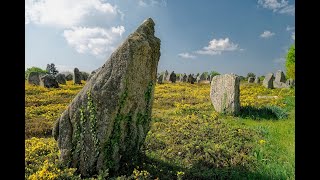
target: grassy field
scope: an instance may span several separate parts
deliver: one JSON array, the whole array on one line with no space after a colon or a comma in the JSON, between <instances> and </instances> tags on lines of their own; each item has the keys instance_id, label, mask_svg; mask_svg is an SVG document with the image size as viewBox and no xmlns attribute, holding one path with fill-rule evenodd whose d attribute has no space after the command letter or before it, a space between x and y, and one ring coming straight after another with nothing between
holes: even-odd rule
<instances>
[{"instance_id":1,"label":"grassy field","mask_svg":"<svg viewBox=\"0 0 320 180\"><path fill-rule=\"evenodd\" d=\"M135 169L113 179L256 179L295 179L295 96L294 89L266 89L260 85L241 83L240 89L241 113L236 117L228 116L215 112L210 100L210 84L203 84L172 83L168 84L157 84L155 88L151 129L142 148L141 162L137 164ZM58 162L59 153L56 142L51 136L51 130L54 122L64 110L73 98L81 89L84 85L73 85L71 81L57 89L48 89L26 84L26 101L25 122L26 154L25 179L80 179L79 175L75 175L75 169L62 167ZM105 171L98 176L90 179L102 179L109 176ZM258 98L258 96L276 96L276 98Z\"/></svg>"}]
</instances>

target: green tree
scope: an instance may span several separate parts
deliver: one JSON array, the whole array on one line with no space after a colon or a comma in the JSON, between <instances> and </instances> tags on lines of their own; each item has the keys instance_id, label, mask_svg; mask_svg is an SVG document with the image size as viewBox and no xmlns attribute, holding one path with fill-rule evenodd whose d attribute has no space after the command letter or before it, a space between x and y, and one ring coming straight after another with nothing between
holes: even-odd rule
<instances>
[{"instance_id":1,"label":"green tree","mask_svg":"<svg viewBox=\"0 0 320 180\"><path fill-rule=\"evenodd\" d=\"M250 72L247 74L247 80L250 76L251 77L255 78L256 76L254 73Z\"/></svg>"},{"instance_id":2,"label":"green tree","mask_svg":"<svg viewBox=\"0 0 320 180\"><path fill-rule=\"evenodd\" d=\"M54 63L50 63L52 64L47 64L47 66L46 70L48 74L57 75L55 74L59 73L59 72L56 68Z\"/></svg>"},{"instance_id":3,"label":"green tree","mask_svg":"<svg viewBox=\"0 0 320 180\"><path fill-rule=\"evenodd\" d=\"M211 71L210 74L212 77L217 76L215 75L219 75L221 74L216 71Z\"/></svg>"},{"instance_id":4,"label":"green tree","mask_svg":"<svg viewBox=\"0 0 320 180\"><path fill-rule=\"evenodd\" d=\"M287 54L286 61L286 65L285 63L286 68L286 72L287 78L291 78L295 79L295 44L292 44Z\"/></svg>"},{"instance_id":5,"label":"green tree","mask_svg":"<svg viewBox=\"0 0 320 180\"><path fill-rule=\"evenodd\" d=\"M42 69L38 67L30 67L32 68L27 68L27 70L25 72L25 79L27 79L30 73L33 72L37 72L45 74L47 73L47 71Z\"/></svg>"}]
</instances>

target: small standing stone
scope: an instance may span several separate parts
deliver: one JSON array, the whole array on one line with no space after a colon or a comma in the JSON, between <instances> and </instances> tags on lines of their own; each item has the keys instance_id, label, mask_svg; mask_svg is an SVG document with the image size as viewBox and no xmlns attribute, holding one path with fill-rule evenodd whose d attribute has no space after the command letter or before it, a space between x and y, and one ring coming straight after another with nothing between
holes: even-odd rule
<instances>
[{"instance_id":1,"label":"small standing stone","mask_svg":"<svg viewBox=\"0 0 320 180\"><path fill-rule=\"evenodd\" d=\"M36 85L40 85L40 74L37 72L30 72L29 76L28 77L28 83L31 84Z\"/></svg>"},{"instance_id":2,"label":"small standing stone","mask_svg":"<svg viewBox=\"0 0 320 180\"><path fill-rule=\"evenodd\" d=\"M73 80L75 85L76 84L81 84L81 74L78 68L75 68L74 71Z\"/></svg>"},{"instance_id":3,"label":"small standing stone","mask_svg":"<svg viewBox=\"0 0 320 180\"><path fill-rule=\"evenodd\" d=\"M174 70L170 75L169 80L173 83L177 82L176 81L176 73L175 75Z\"/></svg>"},{"instance_id":4,"label":"small standing stone","mask_svg":"<svg viewBox=\"0 0 320 180\"><path fill-rule=\"evenodd\" d=\"M255 80L255 78L253 77L249 77L248 79L248 83L253 83Z\"/></svg>"},{"instance_id":5,"label":"small standing stone","mask_svg":"<svg viewBox=\"0 0 320 180\"><path fill-rule=\"evenodd\" d=\"M264 80L263 81L263 86L265 86L265 87L270 89L274 88L273 83L274 78L273 73L270 73L266 75Z\"/></svg>"},{"instance_id":6,"label":"small standing stone","mask_svg":"<svg viewBox=\"0 0 320 180\"><path fill-rule=\"evenodd\" d=\"M65 86L66 82L66 76L64 74L58 73L55 78L56 78L56 81L60 84L64 84Z\"/></svg>"},{"instance_id":7,"label":"small standing stone","mask_svg":"<svg viewBox=\"0 0 320 180\"><path fill-rule=\"evenodd\" d=\"M211 83L210 97L215 110L218 112L226 113L235 115L239 113L240 109L240 80L239 76L232 74L226 74L222 75L218 75L213 77Z\"/></svg>"},{"instance_id":8,"label":"small standing stone","mask_svg":"<svg viewBox=\"0 0 320 180\"><path fill-rule=\"evenodd\" d=\"M185 74L184 73L182 80L182 82L187 82L187 79L189 77Z\"/></svg>"},{"instance_id":9,"label":"small standing stone","mask_svg":"<svg viewBox=\"0 0 320 180\"><path fill-rule=\"evenodd\" d=\"M157 80L158 84L163 84L163 76L165 75L162 74L158 76Z\"/></svg>"},{"instance_id":10,"label":"small standing stone","mask_svg":"<svg viewBox=\"0 0 320 180\"><path fill-rule=\"evenodd\" d=\"M260 84L260 78L258 77L256 77L254 83L259 84Z\"/></svg>"},{"instance_id":11,"label":"small standing stone","mask_svg":"<svg viewBox=\"0 0 320 180\"><path fill-rule=\"evenodd\" d=\"M46 76L42 76L40 79L40 86L48 88L59 88L58 82L57 82L55 77L53 76L55 75L44 75Z\"/></svg>"}]
</instances>

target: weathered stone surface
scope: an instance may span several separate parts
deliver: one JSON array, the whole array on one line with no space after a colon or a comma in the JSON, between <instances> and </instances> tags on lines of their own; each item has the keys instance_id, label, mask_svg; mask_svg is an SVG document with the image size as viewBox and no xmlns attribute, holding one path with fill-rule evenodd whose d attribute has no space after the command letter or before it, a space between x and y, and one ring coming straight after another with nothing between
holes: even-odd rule
<instances>
[{"instance_id":1,"label":"weathered stone surface","mask_svg":"<svg viewBox=\"0 0 320 180\"><path fill-rule=\"evenodd\" d=\"M177 82L176 81L176 75L173 70L172 73L170 75L169 80L173 83Z\"/></svg>"},{"instance_id":2,"label":"weathered stone surface","mask_svg":"<svg viewBox=\"0 0 320 180\"><path fill-rule=\"evenodd\" d=\"M279 82L286 83L286 78L284 73L282 72L284 71L278 70L276 73L274 81Z\"/></svg>"},{"instance_id":3,"label":"weathered stone surface","mask_svg":"<svg viewBox=\"0 0 320 180\"><path fill-rule=\"evenodd\" d=\"M82 76L81 78L81 74L78 68L74 68L74 72L73 77L74 84L82 84L81 82Z\"/></svg>"},{"instance_id":4,"label":"weathered stone surface","mask_svg":"<svg viewBox=\"0 0 320 180\"><path fill-rule=\"evenodd\" d=\"M189 74L188 77L187 82L193 84L195 84L193 83L197 80L196 79L193 74Z\"/></svg>"},{"instance_id":5,"label":"weathered stone surface","mask_svg":"<svg viewBox=\"0 0 320 180\"><path fill-rule=\"evenodd\" d=\"M164 83L163 82L163 77L164 79L163 75L164 76L162 73L161 75L159 75L158 79L157 77L157 82L160 84Z\"/></svg>"},{"instance_id":6,"label":"weathered stone surface","mask_svg":"<svg viewBox=\"0 0 320 180\"><path fill-rule=\"evenodd\" d=\"M57 83L56 79L54 75L45 75L41 77L40 78L40 86L48 88L59 88L58 81Z\"/></svg>"},{"instance_id":7,"label":"weathered stone surface","mask_svg":"<svg viewBox=\"0 0 320 180\"><path fill-rule=\"evenodd\" d=\"M28 76L28 83L31 84L36 85L40 85L40 74L37 72L30 72L30 74Z\"/></svg>"},{"instance_id":8,"label":"weathered stone surface","mask_svg":"<svg viewBox=\"0 0 320 180\"><path fill-rule=\"evenodd\" d=\"M60 84L66 84L66 76L64 74L58 73L55 77L57 82Z\"/></svg>"},{"instance_id":9,"label":"weathered stone surface","mask_svg":"<svg viewBox=\"0 0 320 180\"><path fill-rule=\"evenodd\" d=\"M69 81L73 80L73 75L71 74L67 74L66 76L66 80Z\"/></svg>"},{"instance_id":10,"label":"weathered stone surface","mask_svg":"<svg viewBox=\"0 0 320 180\"><path fill-rule=\"evenodd\" d=\"M248 79L248 83L253 83L255 80L255 78L253 77L249 77Z\"/></svg>"},{"instance_id":11,"label":"weathered stone surface","mask_svg":"<svg viewBox=\"0 0 320 180\"><path fill-rule=\"evenodd\" d=\"M274 88L289 88L290 86L285 83L281 82L273 81L273 84Z\"/></svg>"},{"instance_id":12,"label":"weathered stone surface","mask_svg":"<svg viewBox=\"0 0 320 180\"><path fill-rule=\"evenodd\" d=\"M169 80L170 78L168 71L166 70L164 74L164 79L162 80L167 81L171 81Z\"/></svg>"},{"instance_id":13,"label":"weathered stone surface","mask_svg":"<svg viewBox=\"0 0 320 180\"><path fill-rule=\"evenodd\" d=\"M109 173L115 173L136 161L137 155L150 127L152 104L153 100L154 88L156 82L157 68L160 55L160 39L154 36L154 21L150 18L143 22L141 26L124 41L110 57L102 67L85 85L72 101L67 108L57 120L53 129L53 135L58 144L60 152L60 159L62 163L75 168L85 177L95 174L101 170L109 169Z\"/></svg>"},{"instance_id":14,"label":"weathered stone surface","mask_svg":"<svg viewBox=\"0 0 320 180\"><path fill-rule=\"evenodd\" d=\"M94 76L101 68L100 66L99 68L91 72L91 73L88 77L87 81L89 81L93 75Z\"/></svg>"},{"instance_id":15,"label":"weathered stone surface","mask_svg":"<svg viewBox=\"0 0 320 180\"><path fill-rule=\"evenodd\" d=\"M89 76L90 75L86 72L82 71L80 72L81 76L81 80L87 81L87 80Z\"/></svg>"},{"instance_id":16,"label":"weathered stone surface","mask_svg":"<svg viewBox=\"0 0 320 180\"><path fill-rule=\"evenodd\" d=\"M240 80L239 76L232 74L225 74L223 75L218 75L213 77L211 82L210 97L215 110L218 112L235 115L239 113L240 109Z\"/></svg>"},{"instance_id":17,"label":"weathered stone surface","mask_svg":"<svg viewBox=\"0 0 320 180\"><path fill-rule=\"evenodd\" d=\"M258 77L256 77L254 81L254 83L259 84L260 84L260 78Z\"/></svg>"},{"instance_id":18,"label":"weathered stone surface","mask_svg":"<svg viewBox=\"0 0 320 180\"><path fill-rule=\"evenodd\" d=\"M274 78L273 73L270 73L266 75L263 81L263 86L265 86L265 87L270 89L274 88L273 83Z\"/></svg>"}]
</instances>

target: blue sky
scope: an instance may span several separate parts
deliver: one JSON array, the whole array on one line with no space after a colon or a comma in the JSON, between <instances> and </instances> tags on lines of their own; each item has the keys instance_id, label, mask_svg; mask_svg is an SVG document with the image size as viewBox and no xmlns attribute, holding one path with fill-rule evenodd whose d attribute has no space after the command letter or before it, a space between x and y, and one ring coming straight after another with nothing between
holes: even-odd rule
<instances>
[{"instance_id":1,"label":"blue sky","mask_svg":"<svg viewBox=\"0 0 320 180\"><path fill-rule=\"evenodd\" d=\"M295 27L295 1L289 0L203 0L199 1L193 0L40 0L26 0L25 49L25 68L35 66L45 69L47 63L55 63L59 71L72 71L75 66L82 71L90 72L99 67L108 59L110 55L128 35L134 31L146 18L151 17L155 22L156 36L161 39L161 55L158 68L158 72L167 70L179 73L198 73L215 70L221 73L235 73L239 75L245 75L250 72L260 75L279 70L285 70L284 65L285 56L290 45L294 43Z\"/></svg>"}]
</instances>

